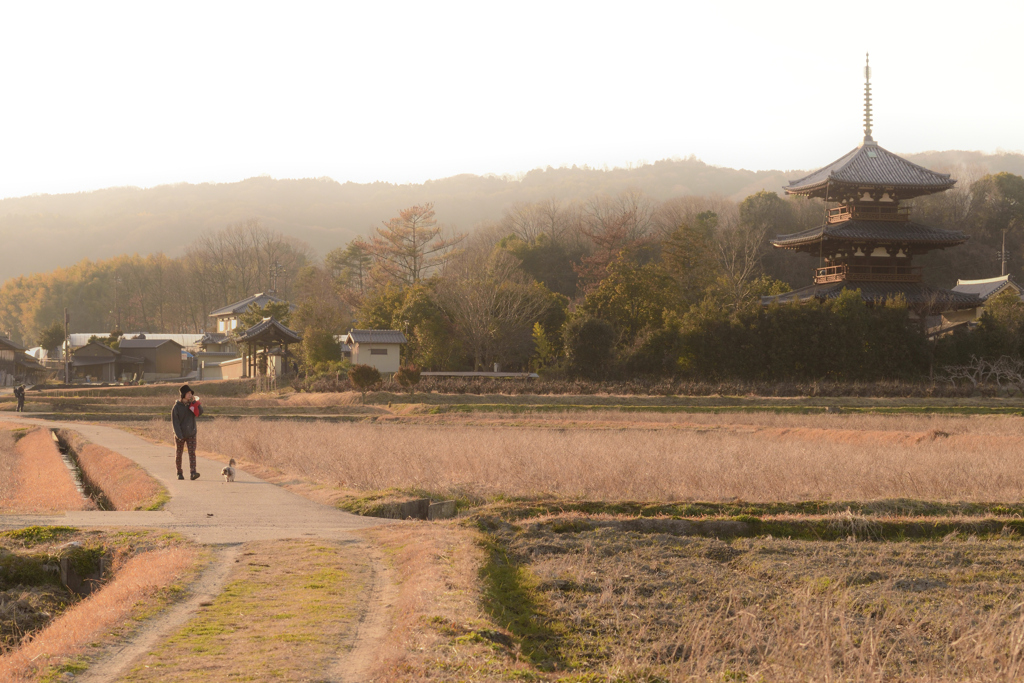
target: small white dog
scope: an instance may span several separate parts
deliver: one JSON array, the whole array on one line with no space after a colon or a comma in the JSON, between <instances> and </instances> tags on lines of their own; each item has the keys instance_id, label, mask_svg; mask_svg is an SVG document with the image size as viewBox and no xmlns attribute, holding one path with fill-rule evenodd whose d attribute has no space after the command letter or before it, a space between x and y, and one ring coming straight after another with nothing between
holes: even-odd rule
<instances>
[{"instance_id":1,"label":"small white dog","mask_svg":"<svg viewBox=\"0 0 1024 683\"><path fill-rule=\"evenodd\" d=\"M229 465L221 469L221 473L224 478L225 483L234 481L236 472L235 467L236 462L232 457L229 461Z\"/></svg>"}]
</instances>

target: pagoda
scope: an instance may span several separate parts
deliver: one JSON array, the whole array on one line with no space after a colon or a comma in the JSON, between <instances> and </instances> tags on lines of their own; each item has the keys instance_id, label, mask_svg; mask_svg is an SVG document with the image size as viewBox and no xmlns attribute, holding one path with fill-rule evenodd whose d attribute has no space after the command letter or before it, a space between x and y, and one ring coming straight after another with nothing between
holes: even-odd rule
<instances>
[{"instance_id":1,"label":"pagoda","mask_svg":"<svg viewBox=\"0 0 1024 683\"><path fill-rule=\"evenodd\" d=\"M933 287L922 282L922 267L913 265L913 258L933 250L960 245L970 237L962 232L937 229L912 221L906 200L947 190L956 184L950 175L937 173L910 162L880 147L871 136L871 102L870 65L865 65L865 134L862 144L833 163L789 184L785 193L823 199L828 207L824 225L792 234L776 236L771 242L774 247L809 253L820 258L813 284L779 296L763 297L762 303L835 299L843 289L859 290L869 304L880 303L899 295L905 297L912 311L920 316L978 306L977 296Z\"/></svg>"}]
</instances>

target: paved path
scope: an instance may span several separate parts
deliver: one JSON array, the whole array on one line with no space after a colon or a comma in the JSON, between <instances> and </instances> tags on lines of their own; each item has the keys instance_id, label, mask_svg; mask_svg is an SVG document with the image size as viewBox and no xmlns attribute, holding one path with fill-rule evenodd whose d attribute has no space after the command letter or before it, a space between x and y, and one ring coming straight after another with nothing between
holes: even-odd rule
<instances>
[{"instance_id":1,"label":"paved path","mask_svg":"<svg viewBox=\"0 0 1024 683\"><path fill-rule=\"evenodd\" d=\"M193 584L194 594L166 611L128 639L96 654L95 660L79 678L85 683L107 683L125 674L136 661L192 618L202 603L221 591L238 554L238 543L305 536L341 540L339 551L350 553L370 566L372 581L360 603L360 612L353 642L340 651L338 660L326 671L316 671L317 680L345 683L362 683L376 661L379 644L387 631L387 609L393 603L396 590L379 551L349 532L392 521L354 515L305 499L238 469L235 483L224 483L219 473L224 463L198 457L196 466L203 476L195 481L177 481L173 447L155 444L116 428L72 422L68 423L18 416L2 415L0 420L78 431L86 439L133 459L168 489L171 499L160 512L72 512L60 515L0 515L0 529L55 524L82 527L154 527L179 532L201 543L218 544L210 568Z\"/></svg>"},{"instance_id":2,"label":"paved path","mask_svg":"<svg viewBox=\"0 0 1024 683\"><path fill-rule=\"evenodd\" d=\"M309 536L338 539L351 539L350 531L382 524L390 520L357 516L305 499L282 488L259 479L239 469L234 482L225 484L219 473L225 464L199 457L196 465L202 477L195 481L179 481L176 477L173 447L156 444L124 431L110 427L72 422L60 422L3 415L0 420L73 430L92 442L108 448L135 461L168 489L171 499L160 512L72 512L56 515L0 515L0 529L18 528L35 524L57 524L82 527L126 526L163 528L181 533L203 543L236 543L248 541ZM187 470L187 452L182 457ZM202 428L198 436L202 444Z\"/></svg>"}]
</instances>

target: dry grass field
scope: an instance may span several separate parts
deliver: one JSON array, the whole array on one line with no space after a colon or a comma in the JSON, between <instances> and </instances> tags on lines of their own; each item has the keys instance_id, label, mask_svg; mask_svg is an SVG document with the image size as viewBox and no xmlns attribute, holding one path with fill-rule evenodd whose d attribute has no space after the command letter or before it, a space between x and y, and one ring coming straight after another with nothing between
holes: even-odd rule
<instances>
[{"instance_id":1,"label":"dry grass field","mask_svg":"<svg viewBox=\"0 0 1024 683\"><path fill-rule=\"evenodd\" d=\"M2 501L9 500L13 495L17 484L16 479L18 467L15 455L15 439L14 434L11 430L0 427L0 510L6 504Z\"/></svg>"},{"instance_id":2,"label":"dry grass field","mask_svg":"<svg viewBox=\"0 0 1024 683\"><path fill-rule=\"evenodd\" d=\"M168 499L166 490L142 468L133 461L107 448L88 442L75 432L60 430L60 436L63 441L69 444L75 453L83 475L93 488L97 488L101 491L113 510L156 510Z\"/></svg>"},{"instance_id":3,"label":"dry grass field","mask_svg":"<svg viewBox=\"0 0 1024 683\"><path fill-rule=\"evenodd\" d=\"M556 512L573 501L745 501L765 504L808 501L887 501L972 502L1018 506L1024 497L1024 419L1013 416L726 414L664 414L621 411L537 413L490 412L426 414L396 408L390 417L355 424L217 419L200 425L200 448L330 487L369 492L393 488L475 500L482 506L428 536L404 538L403 526L376 532L377 542L395 549L391 558L401 582L394 630L385 644L383 677L395 681L537 681L584 682L977 680L1012 681L1024 677L1024 551L1016 532L944 532L901 541L901 526L915 519L849 514L814 520L795 514L784 522L840 529L826 541L814 531L792 539L765 531L740 537L694 536L658 519ZM156 438L166 438L162 421L133 427ZM894 534L857 534L879 520L892 525ZM763 517L764 530L781 518Z\"/></svg>"},{"instance_id":4,"label":"dry grass field","mask_svg":"<svg viewBox=\"0 0 1024 683\"><path fill-rule=\"evenodd\" d=\"M28 681L39 680L40 673L59 668L66 660L85 651L88 645L118 626L123 625L142 603L172 583L194 563L197 554L191 549L179 547L149 551L135 556L127 560L110 583L101 590L79 602L14 651L0 658L0 681ZM72 666L67 671L74 671L78 667Z\"/></svg>"},{"instance_id":5,"label":"dry grass field","mask_svg":"<svg viewBox=\"0 0 1024 683\"><path fill-rule=\"evenodd\" d=\"M277 470L281 483L306 481L330 491L372 495L394 489L469 502L457 521L395 525L366 533L391 564L398 592L390 603L394 624L381 643L378 681L507 681L659 683L690 681L834 681L939 680L1012 681L1024 678L1024 551L1010 515L1024 503L1024 418L1013 416L633 412L628 410L452 411L403 406L376 406L359 422L205 418L200 424L199 447L263 474ZM316 634L303 632L321 613L285 629L299 640L286 639L277 620L244 618L276 600L307 601L317 560L304 543L261 545L232 578L231 588L130 675L137 680L190 680L204 671L261 680L312 676L289 652L308 651L313 662L326 650ZM803 515L798 508L805 501L879 502L878 511L894 499L940 503L983 503L973 515L1001 516L976 531L908 533L922 518L895 517L892 512ZM629 499L661 504L682 501L791 505L788 513L765 513L755 525L744 517L711 519L711 523L750 525L751 534L691 533L686 520L618 514ZM130 424L133 431L166 442L170 424L161 419ZM230 655L238 647L258 648L259 670L242 672ZM718 512L660 512L664 515L749 515L731 505ZM338 592L337 613L350 614L349 598ZM293 403L317 407L319 398L306 395ZM599 513L568 512L593 502ZM348 636L340 623L329 626L343 642ZM928 521L937 525L959 523L951 516ZM802 523L810 533L788 533ZM333 395L324 406L346 399Z\"/></svg>"},{"instance_id":6,"label":"dry grass field","mask_svg":"<svg viewBox=\"0 0 1024 683\"><path fill-rule=\"evenodd\" d=\"M595 523L589 518L558 516L500 527L491 534L492 559L484 569L488 590L483 599L495 621L509 630L523 646L518 654L546 673L591 671L600 680L659 681L718 680L783 681L977 680L1014 682L1024 675L1024 615L1021 610L1024 557L1019 538L981 540L954 536L925 542L798 541L766 537L725 541L668 534L656 525Z\"/></svg>"},{"instance_id":7,"label":"dry grass field","mask_svg":"<svg viewBox=\"0 0 1024 683\"><path fill-rule=\"evenodd\" d=\"M607 412L527 415L448 416L370 423L321 423L249 420L216 420L200 426L199 448L342 488L359 490L418 489L443 497L546 496L594 500L694 501L768 501L912 499L936 501L1015 502L1024 497L1024 417L729 414L643 414ZM135 423L134 428L153 438L167 440L165 422Z\"/></svg>"},{"instance_id":8,"label":"dry grass field","mask_svg":"<svg viewBox=\"0 0 1024 683\"><path fill-rule=\"evenodd\" d=\"M0 511L37 512L59 512L73 510L87 510L97 508L93 502L79 494L54 442L48 430L38 429L29 432L15 444L11 438L0 438L0 472L9 472L10 476L0 498Z\"/></svg>"},{"instance_id":9,"label":"dry grass field","mask_svg":"<svg viewBox=\"0 0 1024 683\"><path fill-rule=\"evenodd\" d=\"M116 645L140 623L185 594L182 584L194 579L199 566L197 547L171 534L145 530L117 531L82 530L70 527L32 527L0 533L0 681L61 680L85 669L90 657L107 645ZM104 587L82 599L63 587L53 569L63 556L77 566L85 563L94 568L101 554L113 560Z\"/></svg>"}]
</instances>

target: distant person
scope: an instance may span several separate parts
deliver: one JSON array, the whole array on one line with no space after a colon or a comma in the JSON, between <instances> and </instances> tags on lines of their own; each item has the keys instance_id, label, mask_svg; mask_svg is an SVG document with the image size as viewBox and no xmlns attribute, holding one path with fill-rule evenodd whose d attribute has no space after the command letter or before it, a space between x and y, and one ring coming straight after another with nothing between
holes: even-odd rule
<instances>
[{"instance_id":1,"label":"distant person","mask_svg":"<svg viewBox=\"0 0 1024 683\"><path fill-rule=\"evenodd\" d=\"M180 399L176 401L172 410L172 421L175 438L176 453L175 460L178 480L183 480L182 460L183 450L187 447L189 456L190 468L190 480L197 480L201 474L196 470L196 453L197 433L196 418L203 414L202 405L189 386L185 384L179 388Z\"/></svg>"},{"instance_id":2,"label":"distant person","mask_svg":"<svg viewBox=\"0 0 1024 683\"><path fill-rule=\"evenodd\" d=\"M24 412L25 392L26 392L25 388L23 384L20 384L15 387L14 391L14 395L17 400L16 412Z\"/></svg>"}]
</instances>

